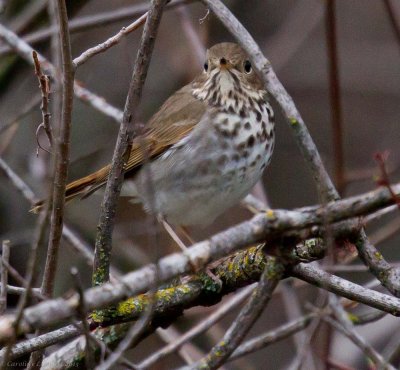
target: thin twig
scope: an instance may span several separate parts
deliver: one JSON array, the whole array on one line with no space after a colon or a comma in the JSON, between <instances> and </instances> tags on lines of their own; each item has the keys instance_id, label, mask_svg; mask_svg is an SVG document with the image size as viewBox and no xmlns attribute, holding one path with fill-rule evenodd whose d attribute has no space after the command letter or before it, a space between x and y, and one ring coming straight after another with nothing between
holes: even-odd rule
<instances>
[{"instance_id":1,"label":"thin twig","mask_svg":"<svg viewBox=\"0 0 400 370\"><path fill-rule=\"evenodd\" d=\"M41 102L41 98L40 94L34 94L28 102L7 124L3 125L0 129L0 135L1 135L12 126L14 125L20 120L29 114L35 109L36 109L38 104Z\"/></svg>"},{"instance_id":2,"label":"thin twig","mask_svg":"<svg viewBox=\"0 0 400 370\"><path fill-rule=\"evenodd\" d=\"M42 240L44 233L45 228L42 226L46 224L47 212L42 214L39 224L38 230L31 247L27 263L26 272L26 276L23 282L24 290L18 302L17 309L15 316L15 320L13 324L14 334L13 339L9 342L5 351L3 364L6 364L9 356L12 352L12 346L16 340L25 307L27 306L31 297L33 284L34 284L34 278L36 274L38 250ZM41 299L43 296L41 290L40 295Z\"/></svg>"},{"instance_id":3,"label":"thin twig","mask_svg":"<svg viewBox=\"0 0 400 370\"><path fill-rule=\"evenodd\" d=\"M1 281L0 304L0 315L2 315L6 312L7 306L7 295L8 291L7 287L8 283L8 270L4 265L4 260L7 264L8 263L10 258L10 241L5 239L2 243L1 264Z\"/></svg>"},{"instance_id":4,"label":"thin twig","mask_svg":"<svg viewBox=\"0 0 400 370\"><path fill-rule=\"evenodd\" d=\"M381 293L362 287L361 286L326 272L316 267L299 264L293 268L293 276L294 276L318 287L323 287L323 289L354 301L362 303L378 309L382 309L382 305L376 306L375 303L376 303L375 298L380 299L379 297ZM365 294L368 290L369 294ZM388 297L390 296L384 295ZM386 310L382 310L387 312Z\"/></svg>"},{"instance_id":5,"label":"thin twig","mask_svg":"<svg viewBox=\"0 0 400 370\"><path fill-rule=\"evenodd\" d=\"M69 242L74 249L81 255L89 266L93 266L93 261L94 255L91 247L81 240L76 234L70 226L65 225L62 231L64 239ZM12 170L4 160L0 156L0 168L7 176L14 186L30 203L32 205L37 202L38 199L28 185ZM119 273L114 269L112 274L118 275Z\"/></svg>"},{"instance_id":6,"label":"thin twig","mask_svg":"<svg viewBox=\"0 0 400 370\"><path fill-rule=\"evenodd\" d=\"M52 296L54 287L54 283L57 266L57 260L60 241L62 233L65 199L65 191L67 179L69 159L69 150L73 100L74 76L74 67L72 61L71 48L68 27L68 19L66 7L64 0L53 0L57 2L57 13L60 29L61 48L63 81L62 115L60 125L59 134L57 139L55 165L53 196L51 219L47 256L42 285L42 294L48 296Z\"/></svg>"},{"instance_id":7,"label":"thin twig","mask_svg":"<svg viewBox=\"0 0 400 370\"><path fill-rule=\"evenodd\" d=\"M345 171L343 145L343 120L341 99L340 86L340 81L338 57L336 21L336 5L335 0L328 0L326 4L326 27L327 49L327 58L329 74L330 105L331 107L331 119L333 139L334 166L335 172L335 180L339 195L344 192L346 183L345 180ZM330 357L329 355L324 358Z\"/></svg>"},{"instance_id":8,"label":"thin twig","mask_svg":"<svg viewBox=\"0 0 400 370\"><path fill-rule=\"evenodd\" d=\"M147 1L142 3L110 10L92 15L82 16L74 18L69 21L70 34L86 31L95 28L105 26L120 21L133 19L131 17L139 16L146 12L149 6ZM28 33L21 37L24 41L32 45L46 40L53 36L58 34L58 28L52 25L52 26ZM194 0L175 0L168 4L167 3L166 9L172 9L178 6L194 2ZM12 48L2 45L0 48L0 56L4 55L10 52Z\"/></svg>"},{"instance_id":9,"label":"thin twig","mask_svg":"<svg viewBox=\"0 0 400 370\"><path fill-rule=\"evenodd\" d=\"M391 2L391 0L384 0L384 5L387 11L389 19L399 47L400 47L400 27L399 22L396 18L395 12L393 6Z\"/></svg>"},{"instance_id":10,"label":"thin twig","mask_svg":"<svg viewBox=\"0 0 400 370\"><path fill-rule=\"evenodd\" d=\"M38 0L33 2L28 2L21 12L18 13L11 22L10 27L12 29L17 33L24 31L27 26L34 21L37 16L44 10L46 6L47 0Z\"/></svg>"},{"instance_id":11,"label":"thin twig","mask_svg":"<svg viewBox=\"0 0 400 370\"><path fill-rule=\"evenodd\" d=\"M53 142L53 138L52 131L50 123L49 100L50 86L49 77L42 72L39 60L35 50L32 55L34 62L35 69L35 73L38 79L41 92L42 99L41 106L42 117L42 121L37 130L37 136L41 128L43 128L47 136L50 146L52 146ZM37 137L38 147L37 152L38 156L38 149L41 148L38 137Z\"/></svg>"},{"instance_id":12,"label":"thin twig","mask_svg":"<svg viewBox=\"0 0 400 370\"><path fill-rule=\"evenodd\" d=\"M177 11L180 17L183 29L187 38L189 46L193 52L193 58L195 62L200 66L204 63L204 57L206 53L206 50L198 34L195 29L193 24L190 18L190 13L186 7L182 6L178 7Z\"/></svg>"},{"instance_id":13,"label":"thin twig","mask_svg":"<svg viewBox=\"0 0 400 370\"><path fill-rule=\"evenodd\" d=\"M393 200L386 189L380 189L365 195L331 203L327 207L330 211L321 215L321 208L316 207L312 213L313 207L304 208L304 213L297 211L273 211L267 212L268 216L261 214L255 216L250 220L215 235L209 240L198 243L188 248L184 254L176 253L159 259L160 282L166 281L178 275L191 271L190 259L196 260L197 265L203 266L248 245L267 238L272 234L281 235L286 230L293 229L298 230L305 227L312 227L315 222L323 223L326 219L330 221L340 220L340 217L352 217L355 211L359 216L362 211L372 212L374 208L383 207ZM102 287L95 287L85 292L85 299L89 310L100 308L125 298L127 294L138 294L149 289L155 277L155 266L150 264L122 277L120 281L106 284ZM332 284L324 283L324 288L329 290L329 285L338 294L393 314L398 314L400 305L399 300L384 294L368 290L339 278L335 277ZM78 297L74 297L48 302L44 305L36 305L25 310L26 320L26 325L35 327L48 326L73 316L75 312ZM0 322L0 340L5 338L7 326L7 322L12 322L13 317L4 317ZM328 275L317 273L313 269L309 282L318 285ZM400 184L393 187L396 192L400 192ZM311 267L303 266L303 272ZM338 289L341 284L345 284L343 289ZM52 306L51 315L47 310ZM294 271L301 272L295 268Z\"/></svg>"},{"instance_id":14,"label":"thin twig","mask_svg":"<svg viewBox=\"0 0 400 370\"><path fill-rule=\"evenodd\" d=\"M70 135L71 129L74 86L74 77L75 71L72 59L70 39L68 27L68 18L65 0L53 0L55 4L56 15L58 20L62 67L62 107L61 118L55 147L54 170L53 177L54 181L51 198L51 210L49 239L46 260L41 287L41 293L47 297L52 297L54 290L55 280L57 268L59 248L62 234L65 202L65 192L67 180L69 160ZM42 351L32 353L28 366L29 369L40 367L42 362Z\"/></svg>"},{"instance_id":15,"label":"thin twig","mask_svg":"<svg viewBox=\"0 0 400 370\"><path fill-rule=\"evenodd\" d=\"M19 287L11 285L7 285L7 293L13 295L22 295L25 290L25 288L21 287ZM40 288L32 288L32 290L34 293L35 294L40 294Z\"/></svg>"},{"instance_id":16,"label":"thin twig","mask_svg":"<svg viewBox=\"0 0 400 370\"><path fill-rule=\"evenodd\" d=\"M82 323L83 333L85 337L86 341L85 352L85 364L87 369L91 369L94 368L94 355L92 350L90 346L91 336L89 325L87 321L87 316L88 312L87 310L83 292L83 287L79 275L77 268L73 267L71 270L71 274L74 280L75 289L78 293L79 297L78 316Z\"/></svg>"},{"instance_id":17,"label":"thin twig","mask_svg":"<svg viewBox=\"0 0 400 370\"><path fill-rule=\"evenodd\" d=\"M229 362L237 359L264 348L271 344L275 343L303 330L311 323L313 318L316 317L316 314L312 313L292 321L264 334L251 339L247 341L242 344L236 349L228 360Z\"/></svg>"},{"instance_id":18,"label":"thin twig","mask_svg":"<svg viewBox=\"0 0 400 370\"><path fill-rule=\"evenodd\" d=\"M45 203L44 211L40 214L37 222L37 226L32 246L30 258L30 262L28 267L29 277L29 291L28 288L25 294L30 294L31 288L35 282L34 283L34 279L37 274L36 272L37 270L36 263L37 265L37 256L39 247L45 243L46 232L49 222L51 206L51 198ZM28 362L27 370L31 370L39 367L42 360L42 352L33 352L30 357L29 364ZM34 336L38 336L41 332L37 331Z\"/></svg>"},{"instance_id":19,"label":"thin twig","mask_svg":"<svg viewBox=\"0 0 400 370\"><path fill-rule=\"evenodd\" d=\"M226 314L243 302L254 289L253 285L244 289L233 297L233 298L226 302L219 308L205 319L178 338L171 343L156 352L152 354L136 366L140 369L144 369L148 368L161 359L174 352L186 343L208 329L217 322L227 315Z\"/></svg>"},{"instance_id":20,"label":"thin twig","mask_svg":"<svg viewBox=\"0 0 400 370\"><path fill-rule=\"evenodd\" d=\"M54 27L54 32L51 36L50 44L51 56L51 61L56 70L59 71L61 70L61 50L59 34L59 21L57 15L57 9L55 1L48 1L47 12L50 24L53 29ZM59 127L59 123L61 120L62 105L61 82L59 78L54 78L52 85L52 91L51 108L53 120L53 124L55 127Z\"/></svg>"},{"instance_id":21,"label":"thin twig","mask_svg":"<svg viewBox=\"0 0 400 370\"><path fill-rule=\"evenodd\" d=\"M365 355L369 358L377 365L382 369L395 370L393 366L387 363L383 357L377 352L367 343L365 341L356 331L349 331L344 325L333 319L327 316L323 316L322 319L328 323L333 327L344 335L349 339L359 348L365 353Z\"/></svg>"},{"instance_id":22,"label":"thin twig","mask_svg":"<svg viewBox=\"0 0 400 370\"><path fill-rule=\"evenodd\" d=\"M75 95L84 102L87 103L95 109L116 121L120 123L122 116L122 112L110 104L103 98L86 89L81 82L75 80L74 89ZM30 64L33 65L32 54L33 50L32 47L7 28L0 24L0 38L17 52L17 54ZM59 78L59 72L50 62L39 53L37 53L39 61L42 67L50 71L56 80Z\"/></svg>"},{"instance_id":23,"label":"thin twig","mask_svg":"<svg viewBox=\"0 0 400 370\"><path fill-rule=\"evenodd\" d=\"M391 184L386 166L386 162L387 162L389 156L389 152L385 152L381 153L381 152L376 153L375 156L375 160L377 161L379 168L380 172L380 176L377 181L378 185L383 186L384 186L388 189L392 196L394 200L394 202L398 207L399 211L400 209L400 197L394 193L391 187Z\"/></svg>"},{"instance_id":24,"label":"thin twig","mask_svg":"<svg viewBox=\"0 0 400 370\"><path fill-rule=\"evenodd\" d=\"M105 41L95 46L90 48L85 51L80 55L73 60L75 68L79 67L86 62L91 58L96 55L104 52L121 41L121 39L137 29L144 24L148 16L148 12L146 12L136 20L132 23L127 26L122 28L117 34L109 38Z\"/></svg>"},{"instance_id":25,"label":"thin twig","mask_svg":"<svg viewBox=\"0 0 400 370\"><path fill-rule=\"evenodd\" d=\"M132 140L139 130L138 126L137 115L143 87L147 74L156 37L166 0L153 0L149 10L146 15L142 16L139 22L145 21L142 37L126 101L123 118L114 152L111 169L107 183L104 198L101 206L102 210L99 221L98 234L96 238L95 255L93 274L93 285L99 285L109 281L109 276L112 232L114 224L116 206L123 179L123 170L126 159L124 154L129 151ZM112 368L131 344L143 331L152 317L154 306L154 299L150 298L150 303L148 308L137 324L131 327L123 341L121 341L118 347L111 355L98 369L107 370ZM157 281L157 268L155 274L152 285Z\"/></svg>"},{"instance_id":26,"label":"thin twig","mask_svg":"<svg viewBox=\"0 0 400 370\"><path fill-rule=\"evenodd\" d=\"M237 348L263 311L271 298L273 292L283 275L284 270L283 266L279 266L279 262L272 271L268 265L266 267L255 290L253 291L249 300L242 309L237 317L225 334L223 339L212 348L208 355L196 363L184 368L187 369L216 369L226 362L229 357Z\"/></svg>"},{"instance_id":27,"label":"thin twig","mask_svg":"<svg viewBox=\"0 0 400 370\"><path fill-rule=\"evenodd\" d=\"M296 317L302 316L302 309L299 297L296 290L293 285L293 279L283 281L281 285L280 285L283 303L285 308L286 314L287 319L291 321ZM296 350L297 357L301 358L304 352L304 357L301 362L304 367L310 370L315 369L315 366L313 362L312 353L309 351L304 351L304 344L308 342L307 332L300 332L295 334L292 339L294 343Z\"/></svg>"}]
</instances>

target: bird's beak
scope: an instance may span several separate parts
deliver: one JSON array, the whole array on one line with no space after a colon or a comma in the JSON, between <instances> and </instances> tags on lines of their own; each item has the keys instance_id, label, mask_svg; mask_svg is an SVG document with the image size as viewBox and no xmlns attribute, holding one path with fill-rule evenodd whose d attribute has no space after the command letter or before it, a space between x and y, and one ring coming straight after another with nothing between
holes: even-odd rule
<instances>
[{"instance_id":1,"label":"bird's beak","mask_svg":"<svg viewBox=\"0 0 400 370\"><path fill-rule=\"evenodd\" d=\"M219 66L220 70L229 70L233 68L233 66L229 61L224 58L221 58L219 62Z\"/></svg>"}]
</instances>

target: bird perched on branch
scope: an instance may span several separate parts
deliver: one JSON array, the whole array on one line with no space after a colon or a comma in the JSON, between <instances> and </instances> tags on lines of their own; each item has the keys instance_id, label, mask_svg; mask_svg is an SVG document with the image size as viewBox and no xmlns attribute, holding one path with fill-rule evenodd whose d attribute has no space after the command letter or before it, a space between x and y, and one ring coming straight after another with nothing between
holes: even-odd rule
<instances>
[{"instance_id":1,"label":"bird perched on branch","mask_svg":"<svg viewBox=\"0 0 400 370\"><path fill-rule=\"evenodd\" d=\"M161 217L169 223L184 226L209 224L224 211L238 202L249 193L260 177L270 161L274 146L274 115L267 98L267 94L247 55L239 45L232 43L220 43L208 49L203 72L190 83L179 90L166 100L159 110L149 121L140 138L135 139L125 166L124 180L121 195L132 197L140 201L145 209ZM110 168L108 165L101 169L68 185L66 191L66 201L77 197L87 197L106 183ZM145 163L149 168L154 194L148 191L148 177L144 168ZM41 207L40 202L32 211L38 211Z\"/></svg>"}]
</instances>

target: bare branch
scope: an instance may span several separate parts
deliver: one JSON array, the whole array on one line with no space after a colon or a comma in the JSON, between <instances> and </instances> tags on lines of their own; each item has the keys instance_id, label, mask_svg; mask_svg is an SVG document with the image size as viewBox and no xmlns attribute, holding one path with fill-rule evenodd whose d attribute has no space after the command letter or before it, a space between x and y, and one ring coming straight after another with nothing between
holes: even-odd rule
<instances>
[{"instance_id":1,"label":"bare branch","mask_svg":"<svg viewBox=\"0 0 400 370\"><path fill-rule=\"evenodd\" d=\"M1 266L1 280L0 303L0 315L2 315L6 312L7 306L7 295L8 291L7 287L8 283L8 271L3 262L4 260L7 264L9 262L10 254L10 241L5 239L2 243Z\"/></svg>"},{"instance_id":2,"label":"bare branch","mask_svg":"<svg viewBox=\"0 0 400 370\"><path fill-rule=\"evenodd\" d=\"M58 138L57 136L53 196L49 241L47 256L42 285L42 294L48 296L52 296L56 271L59 245L62 233L65 199L65 191L68 171L69 157L70 135L72 115L74 80L74 67L72 61L70 40L69 37L67 12L64 0L53 0L57 2L57 13L60 29L61 50L63 81L62 87L63 91L62 106L62 115L60 125Z\"/></svg>"},{"instance_id":3,"label":"bare branch","mask_svg":"<svg viewBox=\"0 0 400 370\"><path fill-rule=\"evenodd\" d=\"M69 29L71 34L80 32L95 28L100 27L124 20L130 20L136 16L140 16L147 11L149 6L147 2L143 2L143 3L131 5L132 6L121 7L117 9L113 9L109 11L86 16L82 16L74 18L69 21ZM48 39L58 33L58 28L52 25L51 27L40 29L22 36L23 41L30 44L34 44ZM166 9L172 9L183 4L192 3L195 0L175 0L166 5ZM8 46L1 45L0 48L0 56L8 53L13 49Z\"/></svg>"},{"instance_id":4,"label":"bare branch","mask_svg":"<svg viewBox=\"0 0 400 370\"><path fill-rule=\"evenodd\" d=\"M89 266L93 266L93 257L94 259L92 248L80 239L69 225L64 225L62 232L63 236L84 259ZM36 203L38 199L28 185L12 170L4 160L0 156L0 167L12 183L17 190L21 192L24 197L29 201L31 205ZM113 273L117 275L119 274L114 270Z\"/></svg>"},{"instance_id":5,"label":"bare branch","mask_svg":"<svg viewBox=\"0 0 400 370\"><path fill-rule=\"evenodd\" d=\"M287 231L299 230L317 225L325 225L326 221L335 222L351 217L359 216L364 212L371 212L392 203L393 199L387 189L383 188L363 195L331 203L325 207L309 207L295 211L271 210L264 214L256 215L250 220L215 235L211 239L198 243L188 248L184 254L173 254L159 259L159 279L161 283L181 274L190 272L192 267L191 260L196 262L196 266L204 266L210 262L227 255L239 249L266 239L273 239L278 235L282 236ZM155 278L155 265L147 265L122 277L120 281L106 284L102 287L91 288L85 292L85 300L88 305L88 310L104 307L125 298L128 295L138 294L149 289ZM68 299L59 299L36 305L25 310L25 331L31 326L36 327L41 327L50 325L73 316L79 301L75 295ZM396 315L400 306L400 301L377 292L371 302L372 293L368 290L361 290L359 295L350 294L349 298L377 307ZM4 317L0 322L0 338L4 338L8 327L13 321L12 317ZM345 290L336 288L342 283L334 280L332 284L334 292L347 297ZM331 275L317 275L314 280L310 283L317 284L323 277ZM348 291L352 291L353 286L358 291L362 288L349 282ZM388 279L394 278L393 283L397 283L396 276L390 276L391 272L390 266L387 272ZM400 183L392 187L396 193L400 193Z\"/></svg>"},{"instance_id":6,"label":"bare branch","mask_svg":"<svg viewBox=\"0 0 400 370\"><path fill-rule=\"evenodd\" d=\"M385 298L390 296L374 291L367 289L349 281L328 273L322 270L312 266L308 266L303 264L299 264L293 268L293 271L292 275L309 283L327 290L331 292L354 301L356 301L382 310L382 305L386 306L388 304L390 305L395 302L390 303L392 296L389 301ZM385 312L391 312L384 309Z\"/></svg>"},{"instance_id":7,"label":"bare branch","mask_svg":"<svg viewBox=\"0 0 400 370\"><path fill-rule=\"evenodd\" d=\"M92 57L100 53L104 52L113 46L119 43L123 37L134 31L144 24L148 16L148 12L146 12L136 20L132 23L127 26L122 28L117 34L109 38L105 41L85 51L80 55L73 60L75 68L78 67L86 62Z\"/></svg>"},{"instance_id":8,"label":"bare branch","mask_svg":"<svg viewBox=\"0 0 400 370\"><path fill-rule=\"evenodd\" d=\"M84 102L87 103L100 112L112 118L119 123L120 123L122 116L122 112L118 109L107 103L105 99L89 91L88 89L84 88L81 82L75 80L74 89L75 95ZM1 24L0 25L0 39L2 39L11 47L16 51L18 55L31 65L33 65L32 54L33 50L31 46ZM51 72L55 79L59 78L59 74L55 67L45 58L41 54L37 53L39 61L42 66L43 67Z\"/></svg>"},{"instance_id":9,"label":"bare branch","mask_svg":"<svg viewBox=\"0 0 400 370\"><path fill-rule=\"evenodd\" d=\"M21 295L24 293L25 289L26 288L20 287L9 285L6 286L8 294L17 295ZM40 294L40 289L38 288L32 288L32 291L37 294Z\"/></svg>"},{"instance_id":10,"label":"bare branch","mask_svg":"<svg viewBox=\"0 0 400 370\"><path fill-rule=\"evenodd\" d=\"M93 279L93 285L99 285L109 280L109 272L112 236L117 202L121 188L123 179L124 165L125 161L124 154L129 153L130 143L137 132L137 111L141 96L142 89L145 81L156 36L162 13L166 0L153 0L146 21L142 36L141 44L138 53L125 105L123 118L114 152L110 171L101 208L101 213L98 225L98 233L96 238L95 257Z\"/></svg>"},{"instance_id":11,"label":"bare branch","mask_svg":"<svg viewBox=\"0 0 400 370\"><path fill-rule=\"evenodd\" d=\"M186 332L176 340L153 354L136 366L140 369L144 369L148 368L161 359L174 352L187 342L208 329L217 322L223 318L226 314L239 305L242 301L248 297L250 293L254 290L254 286L249 286L240 292L214 312L204 320Z\"/></svg>"},{"instance_id":12,"label":"bare branch","mask_svg":"<svg viewBox=\"0 0 400 370\"><path fill-rule=\"evenodd\" d=\"M306 328L310 324L312 320L316 315L312 313L293 321L283 325L276 329L249 340L240 345L233 353L231 357L228 360L229 362L264 348L269 345L278 341L286 338Z\"/></svg>"},{"instance_id":13,"label":"bare branch","mask_svg":"<svg viewBox=\"0 0 400 370\"><path fill-rule=\"evenodd\" d=\"M303 156L310 168L321 195L324 202L336 200L340 198L324 166L314 142L305 124L292 99L278 79L271 66L270 62L266 59L250 34L228 9L220 0L202 0L218 17L221 21L248 53L265 84L266 88L276 100L281 108L286 119L293 130L295 138ZM400 279L396 279L400 274L400 269L391 269L390 265L383 259L376 260L373 256L383 257L368 240L365 231L361 229L356 247L363 262L369 266L372 272L392 294L400 295ZM380 274L382 270L391 271L389 279L383 278Z\"/></svg>"},{"instance_id":14,"label":"bare branch","mask_svg":"<svg viewBox=\"0 0 400 370\"><path fill-rule=\"evenodd\" d=\"M384 5L387 11L390 22L399 47L400 47L400 27L399 22L396 18L395 12L393 6L391 2L391 0L384 0Z\"/></svg>"},{"instance_id":15,"label":"bare branch","mask_svg":"<svg viewBox=\"0 0 400 370\"><path fill-rule=\"evenodd\" d=\"M32 55L34 62L35 69L35 73L38 79L41 92L42 100L41 106L42 116L42 123L39 125L37 133L42 126L48 138L48 140L51 147L53 140L52 131L50 123L50 114L48 105L49 101L50 85L48 76L47 76L42 72L39 60L35 50Z\"/></svg>"},{"instance_id":16,"label":"bare branch","mask_svg":"<svg viewBox=\"0 0 400 370\"><path fill-rule=\"evenodd\" d=\"M82 282L81 282L78 271L74 266L71 270L71 274L75 281L75 286L79 296L78 317L81 321L84 335L86 340L85 353L85 364L87 369L91 369L94 368L94 358L90 344L91 342L91 337L89 325L87 321L87 314L88 314L84 298Z\"/></svg>"},{"instance_id":17,"label":"bare branch","mask_svg":"<svg viewBox=\"0 0 400 370\"><path fill-rule=\"evenodd\" d=\"M278 261L270 265L266 265L265 269L256 288L253 292L249 300L243 308L238 316L224 335L223 339L212 348L208 355L196 363L192 365L185 367L185 369L216 369L226 362L226 361L239 345L259 317L270 300L273 292L283 275L285 268Z\"/></svg>"},{"instance_id":18,"label":"bare branch","mask_svg":"<svg viewBox=\"0 0 400 370\"><path fill-rule=\"evenodd\" d=\"M395 370L393 366L387 363L381 355L377 352L367 343L365 341L356 331L351 331L337 321L324 315L321 319L327 322L337 330L347 337L358 347L364 352L366 356L372 360L377 366L378 364L380 369Z\"/></svg>"}]
</instances>

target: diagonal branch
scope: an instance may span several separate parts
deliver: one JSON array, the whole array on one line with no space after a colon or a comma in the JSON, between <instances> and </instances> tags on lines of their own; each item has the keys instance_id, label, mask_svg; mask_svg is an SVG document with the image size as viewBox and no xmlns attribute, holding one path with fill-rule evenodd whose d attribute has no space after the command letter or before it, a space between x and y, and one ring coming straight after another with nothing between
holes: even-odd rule
<instances>
[{"instance_id":1,"label":"diagonal branch","mask_svg":"<svg viewBox=\"0 0 400 370\"><path fill-rule=\"evenodd\" d=\"M181 348L184 344L211 327L225 316L229 312L240 304L243 300L247 298L254 289L254 284L239 292L204 320L186 332L181 336L161 349L153 353L139 364L137 366L141 369L146 369L163 358Z\"/></svg>"},{"instance_id":2,"label":"diagonal branch","mask_svg":"<svg viewBox=\"0 0 400 370\"><path fill-rule=\"evenodd\" d=\"M261 314L271 298L274 290L283 276L285 269L282 263L275 259L266 265L256 288L253 292L249 300L242 309L239 314L225 334L222 340L215 345L211 350L208 355L196 363L183 369L194 369L198 370L203 369L217 369L226 362L229 357L238 347Z\"/></svg>"},{"instance_id":3,"label":"diagonal branch","mask_svg":"<svg viewBox=\"0 0 400 370\"><path fill-rule=\"evenodd\" d=\"M249 55L264 82L267 89L278 103L286 119L293 131L296 140L302 154L310 168L313 175L323 202L331 201L340 199L339 195L330 178L325 168L315 144L303 120L292 99L278 79L272 68L271 63L265 57L256 43L250 34L238 20L220 0L200 0L210 8L246 51ZM359 233L359 239L356 245L360 257L380 282L394 295L400 296L400 269L391 267L384 259L381 253L369 242L364 229L361 229ZM386 273L383 277L380 274L380 267L375 264L378 260L385 264L385 270L391 269L391 277L388 281ZM372 257L379 256L379 259Z\"/></svg>"},{"instance_id":4,"label":"diagonal branch","mask_svg":"<svg viewBox=\"0 0 400 370\"><path fill-rule=\"evenodd\" d=\"M106 102L105 99L93 93L81 85L83 84L78 81L75 81L74 88L74 94L80 99L105 115L120 123L122 116L122 112L118 109ZM10 30L0 23L0 39L4 40L4 42L14 49L18 55L28 63L33 65L32 54L34 50L32 47ZM59 72L44 56L39 53L37 53L39 61L43 68L48 69L57 80L59 77Z\"/></svg>"},{"instance_id":5,"label":"diagonal branch","mask_svg":"<svg viewBox=\"0 0 400 370\"><path fill-rule=\"evenodd\" d=\"M149 6L147 2L141 2L143 3L108 10L108 11L85 16L79 16L75 17L69 21L69 29L71 34L81 32L95 28L105 26L119 21L130 20L136 16L140 16L147 11ZM52 25L50 27L39 29L22 36L22 39L26 42L32 45L39 42L47 40L57 33L58 29ZM167 5L166 10L175 8L178 6L189 3L195 0L174 0ZM6 45L0 45L0 57L10 52L13 49Z\"/></svg>"},{"instance_id":6,"label":"diagonal branch","mask_svg":"<svg viewBox=\"0 0 400 370\"><path fill-rule=\"evenodd\" d=\"M313 232L319 232L315 226L326 225L327 220L333 223L374 211L393 203L393 198L386 188L382 188L373 192L331 203L324 207L308 207L295 211L271 210L255 216L250 220L215 235L211 239L194 244L183 254L176 253L159 259L159 281L164 282L174 277L191 271L192 261L196 262L196 266L204 266L212 261L228 255L239 249L264 240L275 240L290 232L291 239L296 236L304 238L304 229L311 228ZM85 300L88 305L88 310L101 308L130 296L143 292L149 289L155 278L155 266L150 264L128 274L122 277L119 281L88 289L85 293ZM25 331L33 327L45 327L71 317L75 314L79 299L74 294L71 298L52 300L29 308L24 311L23 327ZM13 316L5 316L0 321L0 338L4 341L7 337L7 330L13 321ZM396 193L400 193L400 183L392 187ZM343 237L343 228L339 228L339 231ZM353 229L346 231L354 234ZM379 259L379 255L374 257ZM391 303L399 301L395 300ZM395 308L393 312L397 312Z\"/></svg>"},{"instance_id":7,"label":"diagonal branch","mask_svg":"<svg viewBox=\"0 0 400 370\"><path fill-rule=\"evenodd\" d=\"M312 173L323 199L326 201L338 199L338 194L324 166L315 144L307 129L304 122L291 97L281 83L273 70L270 62L263 54L251 35L247 30L220 0L200 0L210 8L219 19L237 40L248 54L264 82L267 89L278 103L287 121L294 130L295 137L302 154L311 168Z\"/></svg>"}]
</instances>

